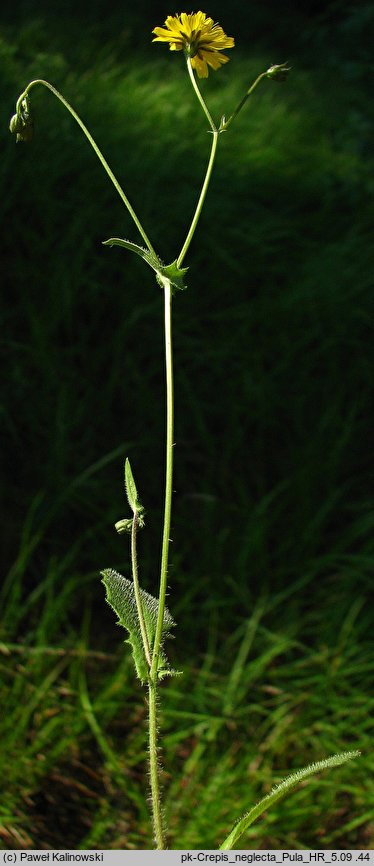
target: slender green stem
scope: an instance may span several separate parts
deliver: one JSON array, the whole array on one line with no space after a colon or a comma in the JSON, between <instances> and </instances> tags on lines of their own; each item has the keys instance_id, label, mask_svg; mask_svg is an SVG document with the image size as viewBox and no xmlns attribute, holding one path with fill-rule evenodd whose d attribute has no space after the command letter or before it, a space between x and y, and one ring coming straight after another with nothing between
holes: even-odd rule
<instances>
[{"instance_id":1,"label":"slender green stem","mask_svg":"<svg viewBox=\"0 0 374 866\"><path fill-rule=\"evenodd\" d=\"M209 184L212 172L216 154L219 133L216 129L213 133L212 144L209 161L203 185L192 222L185 241L177 261L177 266L181 268L181 266L189 247L197 226L205 199Z\"/></svg>"},{"instance_id":2,"label":"slender green stem","mask_svg":"<svg viewBox=\"0 0 374 866\"><path fill-rule=\"evenodd\" d=\"M213 138L209 160L204 181L196 208L189 231L177 261L177 266L180 268L187 252L196 229L205 199L209 184L213 168L217 148L219 132L214 123L198 86L192 67L190 57L187 55L187 69L195 92L201 106L209 122Z\"/></svg>"},{"instance_id":3,"label":"slender green stem","mask_svg":"<svg viewBox=\"0 0 374 866\"><path fill-rule=\"evenodd\" d=\"M137 551L137 540L138 516L135 511L133 518L131 536L131 551L132 571L135 597L144 650L148 665L151 667L151 657L149 644L144 617L143 608L140 591L138 574Z\"/></svg>"},{"instance_id":4,"label":"slender green stem","mask_svg":"<svg viewBox=\"0 0 374 866\"><path fill-rule=\"evenodd\" d=\"M151 679L155 680L157 675L159 655L162 637L165 603L167 587L167 576L169 552L172 495L173 469L174 406L173 377L172 332L172 301L171 284L167 278L163 278L164 288L165 345L166 392L166 466L165 489L164 520L162 546L158 616L152 658Z\"/></svg>"},{"instance_id":5,"label":"slender green stem","mask_svg":"<svg viewBox=\"0 0 374 866\"><path fill-rule=\"evenodd\" d=\"M227 121L223 120L220 125L219 132L225 131L244 106L249 97L253 92L262 79L266 77L268 73L261 73L256 79L252 85L248 90L242 99L233 113L228 119Z\"/></svg>"},{"instance_id":6,"label":"slender green stem","mask_svg":"<svg viewBox=\"0 0 374 866\"><path fill-rule=\"evenodd\" d=\"M201 106L207 118L210 125L212 131L215 132L216 130L216 126L212 118L208 108L202 95L197 83L193 70L190 57L187 55L186 59L187 63L187 67L191 82Z\"/></svg>"},{"instance_id":7,"label":"slender green stem","mask_svg":"<svg viewBox=\"0 0 374 866\"><path fill-rule=\"evenodd\" d=\"M129 212L149 250L157 257L152 245L142 225L128 199L122 188L109 166L106 160L95 141L77 113L62 95L47 81L41 79L37 79L30 82L25 90L21 95L17 103L17 113L22 100L28 94L32 87L39 84L44 86L52 92L62 103L67 109L76 121L86 136L109 177Z\"/></svg>"},{"instance_id":8,"label":"slender green stem","mask_svg":"<svg viewBox=\"0 0 374 866\"><path fill-rule=\"evenodd\" d=\"M159 773L157 739L157 699L159 654L161 645L167 584L171 515L173 471L174 400L173 385L172 326L172 301L171 284L167 278L163 278L164 290L165 344L166 389L167 393L166 406L166 469L164 518L158 610L158 616L152 655L152 661L149 685L149 753L152 807L154 827L157 849L165 849L165 838L163 826L159 780Z\"/></svg>"}]
</instances>

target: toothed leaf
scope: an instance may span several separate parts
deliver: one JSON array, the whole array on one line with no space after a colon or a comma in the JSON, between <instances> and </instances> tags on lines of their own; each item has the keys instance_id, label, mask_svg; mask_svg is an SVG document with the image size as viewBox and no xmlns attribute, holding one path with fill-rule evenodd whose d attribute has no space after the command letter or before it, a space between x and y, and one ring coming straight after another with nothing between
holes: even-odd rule
<instances>
[{"instance_id":1,"label":"toothed leaf","mask_svg":"<svg viewBox=\"0 0 374 866\"><path fill-rule=\"evenodd\" d=\"M104 576L102 581L106 589L106 600L118 616L118 624L122 625L129 633L129 637L125 642L130 644L137 674L142 683L146 682L148 678L148 667L144 652L136 604L133 582L111 569L107 569L100 573ZM153 646L156 628L158 609L158 600L141 588L140 592L145 623L149 645ZM175 624L167 608L165 606L163 624L163 639L167 638L170 634L171 629ZM162 648L159 657L158 672L161 677L165 676L170 670L167 659Z\"/></svg>"},{"instance_id":2,"label":"toothed leaf","mask_svg":"<svg viewBox=\"0 0 374 866\"><path fill-rule=\"evenodd\" d=\"M179 268L177 264L177 259L169 265L165 266L161 266L157 268L157 273L161 275L162 277L166 277L174 287L180 290L185 290L186 286L184 282L184 277L187 272L188 268Z\"/></svg>"}]
</instances>

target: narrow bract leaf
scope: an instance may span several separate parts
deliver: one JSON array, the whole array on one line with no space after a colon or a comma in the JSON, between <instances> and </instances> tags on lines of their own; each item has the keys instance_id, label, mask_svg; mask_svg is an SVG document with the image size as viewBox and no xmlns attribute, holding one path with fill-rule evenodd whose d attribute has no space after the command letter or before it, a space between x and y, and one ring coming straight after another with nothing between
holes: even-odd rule
<instances>
[{"instance_id":1,"label":"narrow bract leaf","mask_svg":"<svg viewBox=\"0 0 374 866\"><path fill-rule=\"evenodd\" d=\"M128 458L126 458L125 463L125 485L126 493L130 507L134 514L138 513L140 511L144 511L139 501L138 496L137 490L131 468Z\"/></svg>"},{"instance_id":2,"label":"narrow bract leaf","mask_svg":"<svg viewBox=\"0 0 374 866\"><path fill-rule=\"evenodd\" d=\"M127 249L134 252L142 258L151 267L156 271L160 265L158 258L153 255L149 250L127 240L119 238L111 238L103 242L103 245L114 246L119 246Z\"/></svg>"},{"instance_id":3,"label":"narrow bract leaf","mask_svg":"<svg viewBox=\"0 0 374 866\"><path fill-rule=\"evenodd\" d=\"M184 276L189 268L179 268L176 260L169 265L165 265L154 255L147 249L127 240L119 238L111 238L103 242L103 245L112 246L119 246L135 253L141 257L154 271L160 285L163 285L162 278L166 277L173 286L180 290L184 290L186 287L184 283Z\"/></svg>"},{"instance_id":4,"label":"narrow bract leaf","mask_svg":"<svg viewBox=\"0 0 374 866\"><path fill-rule=\"evenodd\" d=\"M129 638L125 642L130 644L137 674L142 683L147 682L149 670L145 655L138 616L133 582L112 569L107 569L101 572L106 590L106 600L118 616L118 624L122 625L129 633ZM149 645L152 649L155 635L158 611L158 600L141 588L140 593L145 624ZM165 606L163 622L163 639L167 638L170 634L171 629L175 624L167 608ZM174 673L171 670L163 650L160 651L158 670L162 678L167 672Z\"/></svg>"},{"instance_id":5,"label":"narrow bract leaf","mask_svg":"<svg viewBox=\"0 0 374 866\"><path fill-rule=\"evenodd\" d=\"M351 751L338 754L326 759L317 762L295 772L279 783L275 785L270 794L265 797L238 821L231 832L220 847L220 850L230 850L252 823L276 802L283 797L300 782L315 774L325 769L338 766L359 756L360 751Z\"/></svg>"}]
</instances>

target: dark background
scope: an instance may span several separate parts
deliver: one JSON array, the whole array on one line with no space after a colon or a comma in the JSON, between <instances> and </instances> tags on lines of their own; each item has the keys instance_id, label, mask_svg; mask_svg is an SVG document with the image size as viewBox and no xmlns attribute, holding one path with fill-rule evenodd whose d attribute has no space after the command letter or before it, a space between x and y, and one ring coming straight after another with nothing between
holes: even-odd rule
<instances>
[{"instance_id":1,"label":"dark background","mask_svg":"<svg viewBox=\"0 0 374 866\"><path fill-rule=\"evenodd\" d=\"M189 251L188 291L175 299L176 431L172 566L175 597L186 604L193 634L198 625L195 611L227 604L228 585L235 618L262 590L271 591L303 580L306 588L298 604L312 605L315 581L329 593L339 573L339 598L348 600L367 588L370 542L370 450L372 203L370 73L373 15L370 3L218 4L209 11L237 41L230 63L203 86L219 115L223 91L235 100L263 67L286 59L294 69L286 85L266 84L224 139L199 231ZM127 512L122 489L122 453L130 456L148 518L142 544L145 585L154 588L158 559L162 501L164 412L161 296L150 272L129 254L100 246L112 234L138 239L119 201L74 122L46 90L32 91L36 135L30 146L18 144L6 132L6 118L23 86L33 77L45 76L55 84L81 113L117 173L165 262L175 257L183 241L207 158L207 137L180 60L150 40L150 30L170 12L163 4L50 4L24 2L2 11L4 132L2 140L3 412L5 494L2 525L5 574L23 552L22 578L27 592L39 582L51 557L66 558L87 576L108 564L126 564L128 554L110 526ZM89 591L100 605L100 589L89 580ZM182 95L166 91L172 76Z\"/></svg>"}]
</instances>

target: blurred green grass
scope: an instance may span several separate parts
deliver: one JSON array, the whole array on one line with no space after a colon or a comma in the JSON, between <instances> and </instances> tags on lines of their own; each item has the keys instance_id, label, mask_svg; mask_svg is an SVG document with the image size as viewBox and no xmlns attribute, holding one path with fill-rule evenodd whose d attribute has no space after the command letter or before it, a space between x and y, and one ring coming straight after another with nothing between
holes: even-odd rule
<instances>
[{"instance_id":1,"label":"blurred green grass","mask_svg":"<svg viewBox=\"0 0 374 866\"><path fill-rule=\"evenodd\" d=\"M369 847L369 717L371 616L368 600L372 576L373 532L370 441L372 376L372 167L365 53L360 64L339 55L349 36L342 26L333 54L316 70L307 51L283 88L267 82L222 141L215 174L199 230L189 256L188 291L175 302L176 394L176 464L170 606L180 625L174 650L176 667L187 667L183 680L168 687L163 704L166 734L165 787L173 847L216 845L238 814L269 789L272 768L278 774L348 746L363 748L364 759L303 788L253 831L248 842L258 847ZM2 818L4 846L58 846L69 830L71 847L149 847L151 843L143 794L145 779L144 713L128 661L116 652L121 639L104 604L98 571L109 564L128 572L128 552L110 526L124 514L121 458L129 453L147 512L147 527L141 538L143 586L156 591L162 502L164 406L161 296L149 273L129 255L101 247L101 241L115 234L138 240L119 201L75 124L45 90L32 98L36 121L35 141L24 149L4 133L0 176L4 297L2 338L4 454L3 544L5 577L2 596L3 696L7 711L3 725L3 775L10 780ZM165 261L174 259L184 239L207 160L209 140L181 63L154 47L154 55L120 60L113 44L99 50L91 33L79 47L49 44L48 33L37 20L15 33L7 27L1 42L1 97L9 115L23 86L33 77L47 77L71 100L104 151ZM243 51L203 87L215 118L231 111L255 75L275 60L259 48L249 56ZM252 644L235 668L235 657L253 629Z\"/></svg>"},{"instance_id":2,"label":"blurred green grass","mask_svg":"<svg viewBox=\"0 0 374 866\"><path fill-rule=\"evenodd\" d=\"M171 848L217 848L234 820L292 768L343 747L361 747L364 756L349 767L325 774L295 793L252 829L242 844L255 848L370 847L372 818L371 695L363 694L363 683L372 676L372 656L360 646L362 634L359 605L345 616L339 632L328 643L318 642L311 648L298 632L297 626L283 628L283 599L262 599L231 637L223 641L218 623L211 623L207 652L188 664L183 678L169 685L160 704L164 737L164 768L162 779L166 794L165 804ZM78 637L71 631L60 647L54 644L61 597L58 586L39 614L39 629L27 645L0 645L3 682L2 691L7 710L2 729L1 773L8 780L1 816L1 837L6 848L152 848L144 789L146 781L145 707L134 685L132 666L113 636L112 651L99 652L87 605ZM281 626L274 629L274 612Z\"/></svg>"}]
</instances>

